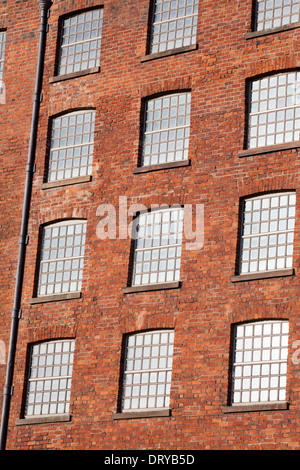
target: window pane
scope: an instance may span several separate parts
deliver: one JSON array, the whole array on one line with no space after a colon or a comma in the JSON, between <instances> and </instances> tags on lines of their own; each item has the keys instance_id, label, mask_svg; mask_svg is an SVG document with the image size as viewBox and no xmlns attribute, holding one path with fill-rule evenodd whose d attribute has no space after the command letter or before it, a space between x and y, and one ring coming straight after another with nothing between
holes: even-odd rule
<instances>
[{"instance_id":1,"label":"window pane","mask_svg":"<svg viewBox=\"0 0 300 470\"><path fill-rule=\"evenodd\" d=\"M257 0L256 11L256 30L259 31L275 28L282 27L299 21L299 0L278 0L274 1L266 0Z\"/></svg>"},{"instance_id":2,"label":"window pane","mask_svg":"<svg viewBox=\"0 0 300 470\"><path fill-rule=\"evenodd\" d=\"M185 46L191 45L196 43L197 24L198 14L198 6L199 0L155 0L154 5L152 30L151 33L151 40L150 53L154 53L161 52Z\"/></svg>"},{"instance_id":3,"label":"window pane","mask_svg":"<svg viewBox=\"0 0 300 470\"><path fill-rule=\"evenodd\" d=\"M95 67L100 65L100 58L102 31L103 13L103 9L97 9L69 17L63 21L59 67L58 74L61 75L76 72Z\"/></svg>"},{"instance_id":4,"label":"window pane","mask_svg":"<svg viewBox=\"0 0 300 470\"><path fill-rule=\"evenodd\" d=\"M167 95L147 101L145 112L144 135L142 161L143 166L184 160L188 158L189 137L190 131L191 93L181 93L177 94Z\"/></svg>"},{"instance_id":5,"label":"window pane","mask_svg":"<svg viewBox=\"0 0 300 470\"><path fill-rule=\"evenodd\" d=\"M69 401L71 385L72 369L75 344L75 340L63 340L61 341L52 341L34 345L31 350L31 360L29 373L25 415L27 417L34 415L43 415L67 413L69 409Z\"/></svg>"},{"instance_id":6,"label":"window pane","mask_svg":"<svg viewBox=\"0 0 300 470\"><path fill-rule=\"evenodd\" d=\"M288 334L288 321L273 320L241 325L235 328L235 339L232 384L232 404L271 402L285 400L286 374Z\"/></svg>"},{"instance_id":7,"label":"window pane","mask_svg":"<svg viewBox=\"0 0 300 470\"><path fill-rule=\"evenodd\" d=\"M125 368L123 380L123 388L122 411L130 411L146 409L166 408L169 404L169 400L171 381L174 335L172 330L157 331L142 333L128 336L126 346Z\"/></svg>"},{"instance_id":8,"label":"window pane","mask_svg":"<svg viewBox=\"0 0 300 470\"><path fill-rule=\"evenodd\" d=\"M85 241L86 221L69 221L67 222L62 222L49 226L45 227L43 234L41 257L38 294L40 296L80 291L82 278Z\"/></svg>"},{"instance_id":9,"label":"window pane","mask_svg":"<svg viewBox=\"0 0 300 470\"><path fill-rule=\"evenodd\" d=\"M288 268L291 267L291 259L293 251L293 238L295 218L295 193L278 193L276 194L269 194L249 199L244 202L243 221L241 247L240 274Z\"/></svg>"},{"instance_id":10,"label":"window pane","mask_svg":"<svg viewBox=\"0 0 300 470\"><path fill-rule=\"evenodd\" d=\"M183 226L183 209L179 207L177 208L159 210L139 215L137 237L135 247L132 284L136 285L151 284L163 282L170 282L178 280L180 271L181 250Z\"/></svg>"},{"instance_id":11,"label":"window pane","mask_svg":"<svg viewBox=\"0 0 300 470\"><path fill-rule=\"evenodd\" d=\"M288 72L274 75L253 81L251 87L251 94L249 118L248 147L253 148L284 143L294 142L300 139L300 122L297 118L299 113L300 103L298 96L300 88L300 72Z\"/></svg>"}]
</instances>

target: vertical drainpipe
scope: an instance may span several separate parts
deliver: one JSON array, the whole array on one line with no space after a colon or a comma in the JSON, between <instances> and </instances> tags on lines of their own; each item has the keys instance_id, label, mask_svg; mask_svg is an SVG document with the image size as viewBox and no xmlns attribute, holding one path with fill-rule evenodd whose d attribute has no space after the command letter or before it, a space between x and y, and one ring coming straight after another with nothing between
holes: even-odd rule
<instances>
[{"instance_id":1,"label":"vertical drainpipe","mask_svg":"<svg viewBox=\"0 0 300 470\"><path fill-rule=\"evenodd\" d=\"M20 236L19 239L19 249L14 298L9 346L7 362L6 379L3 396L3 406L1 419L0 440L0 450L5 450L8 426L10 404L13 387L13 376L17 337L21 303L22 289L24 274L26 247L28 240L28 226L32 188L33 175L35 170L35 156L39 114L40 104L42 96L42 88L45 50L46 46L46 38L48 27L48 16L49 10L52 4L52 0L38 0L41 11L40 12L39 46L35 89L33 103L33 110L31 124L31 129L27 164L22 216Z\"/></svg>"}]
</instances>

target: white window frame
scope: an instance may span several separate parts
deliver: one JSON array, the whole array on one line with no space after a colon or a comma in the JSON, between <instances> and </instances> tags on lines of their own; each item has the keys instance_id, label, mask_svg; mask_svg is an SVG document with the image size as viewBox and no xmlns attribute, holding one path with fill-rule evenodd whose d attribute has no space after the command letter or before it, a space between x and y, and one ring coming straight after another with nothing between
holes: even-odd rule
<instances>
[{"instance_id":1,"label":"white window frame","mask_svg":"<svg viewBox=\"0 0 300 470\"><path fill-rule=\"evenodd\" d=\"M28 419L40 416L50 416L63 414L67 414L69 410L71 388L75 340L69 339L59 339L61 340L46 341L31 345L30 356L30 364L27 385L26 401L25 408L24 417Z\"/></svg>"},{"instance_id":2,"label":"white window frame","mask_svg":"<svg viewBox=\"0 0 300 470\"><path fill-rule=\"evenodd\" d=\"M40 297L81 291L85 244L86 220L76 219L71 219L44 226L42 230L42 238L40 264L37 295Z\"/></svg>"},{"instance_id":3,"label":"white window frame","mask_svg":"<svg viewBox=\"0 0 300 470\"><path fill-rule=\"evenodd\" d=\"M198 13L198 8L199 0L153 0L152 26L150 38L150 54L158 53L196 44Z\"/></svg>"},{"instance_id":4,"label":"white window frame","mask_svg":"<svg viewBox=\"0 0 300 470\"><path fill-rule=\"evenodd\" d=\"M58 67L58 75L64 75L74 73L79 73L100 66L101 48L103 17L103 7L91 9L78 13L74 13L62 19L61 28L61 32ZM90 24L90 28L86 27Z\"/></svg>"},{"instance_id":5,"label":"white window frame","mask_svg":"<svg viewBox=\"0 0 300 470\"><path fill-rule=\"evenodd\" d=\"M296 193L292 191L290 192L268 193L258 196L246 198L243 201L242 225L240 250L239 269L239 274L248 274L280 270L292 268L295 217L296 205Z\"/></svg>"},{"instance_id":6,"label":"white window frame","mask_svg":"<svg viewBox=\"0 0 300 470\"><path fill-rule=\"evenodd\" d=\"M245 323L234 326L233 362L232 367L231 406L244 405L251 405L263 403L267 403L282 402L286 401L286 381L287 373L288 341L289 321L272 319L274 320L268 320Z\"/></svg>"},{"instance_id":7,"label":"white window frame","mask_svg":"<svg viewBox=\"0 0 300 470\"><path fill-rule=\"evenodd\" d=\"M165 409L169 407L172 371L174 336L174 330L153 330L132 334L126 335L125 350L125 356L123 376L121 412L150 411Z\"/></svg>"},{"instance_id":8,"label":"white window frame","mask_svg":"<svg viewBox=\"0 0 300 470\"><path fill-rule=\"evenodd\" d=\"M249 88L249 107L248 130L248 148L252 149L274 145L282 145L294 143L300 140L300 101L298 97L300 86L300 71L289 71L270 75L257 79L251 80Z\"/></svg>"},{"instance_id":9,"label":"white window frame","mask_svg":"<svg viewBox=\"0 0 300 470\"><path fill-rule=\"evenodd\" d=\"M94 147L95 115L95 110L91 109L86 109L82 110L65 113L52 119L51 124L51 135L49 159L48 170L48 182L62 181L73 178L87 176L92 174L92 170Z\"/></svg>"},{"instance_id":10,"label":"white window frame","mask_svg":"<svg viewBox=\"0 0 300 470\"><path fill-rule=\"evenodd\" d=\"M182 246L183 222L184 209L180 206L175 205L167 208L141 212L135 219L133 225L136 232L133 236L135 242L132 275L132 285L133 287L180 281L180 273L181 256Z\"/></svg>"},{"instance_id":11,"label":"white window frame","mask_svg":"<svg viewBox=\"0 0 300 470\"><path fill-rule=\"evenodd\" d=\"M191 92L183 91L184 92L169 93L153 98L147 99L144 104L144 117L143 140L141 166L155 165L158 164L173 163L188 159L190 128L191 104Z\"/></svg>"}]
</instances>

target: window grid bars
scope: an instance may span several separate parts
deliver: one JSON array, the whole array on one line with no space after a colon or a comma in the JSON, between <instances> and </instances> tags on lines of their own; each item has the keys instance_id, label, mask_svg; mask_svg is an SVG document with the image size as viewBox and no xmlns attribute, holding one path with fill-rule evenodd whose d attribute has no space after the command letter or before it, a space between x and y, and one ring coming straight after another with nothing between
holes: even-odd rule
<instances>
[{"instance_id":1,"label":"window grid bars","mask_svg":"<svg viewBox=\"0 0 300 470\"><path fill-rule=\"evenodd\" d=\"M162 52L176 48L192 45L196 43L197 24L198 14L198 6L199 0L155 0L154 4L150 46L150 53Z\"/></svg>"},{"instance_id":2,"label":"window grid bars","mask_svg":"<svg viewBox=\"0 0 300 470\"><path fill-rule=\"evenodd\" d=\"M31 349L30 364L25 411L25 417L44 415L51 415L55 414L68 413L71 387L73 360L75 344L75 340L64 340L62 341L51 341L33 345Z\"/></svg>"},{"instance_id":3,"label":"window grid bars","mask_svg":"<svg viewBox=\"0 0 300 470\"><path fill-rule=\"evenodd\" d=\"M3 77L4 62L5 56L6 35L6 31L1 31L0 29L0 81L2 81ZM2 93L2 89L1 84L0 82L0 94Z\"/></svg>"},{"instance_id":4,"label":"window grid bars","mask_svg":"<svg viewBox=\"0 0 300 470\"><path fill-rule=\"evenodd\" d=\"M63 222L44 227L43 235L39 279L38 292L38 296L41 296L80 291L82 281L85 241L86 221L73 221L69 222Z\"/></svg>"},{"instance_id":5,"label":"window grid bars","mask_svg":"<svg viewBox=\"0 0 300 470\"><path fill-rule=\"evenodd\" d=\"M256 5L256 14L255 29L258 31L262 31L281 27L289 25L300 21L299 14L300 9L299 8L300 4L299 0L257 0Z\"/></svg>"},{"instance_id":6,"label":"window grid bars","mask_svg":"<svg viewBox=\"0 0 300 470\"><path fill-rule=\"evenodd\" d=\"M148 100L145 107L144 120L144 129L142 159L142 166L166 163L184 160L188 158L189 138L190 132L191 92L171 94Z\"/></svg>"},{"instance_id":7,"label":"window grid bars","mask_svg":"<svg viewBox=\"0 0 300 470\"><path fill-rule=\"evenodd\" d=\"M181 250L183 226L183 208L173 208L171 209L156 210L152 212L142 214L138 217L137 236L134 255L132 285L134 286L177 281L179 280L180 274Z\"/></svg>"},{"instance_id":8,"label":"window grid bars","mask_svg":"<svg viewBox=\"0 0 300 470\"><path fill-rule=\"evenodd\" d=\"M64 20L62 27L62 33L58 74L61 75L80 71L95 67L100 65L100 59L103 17L103 8L74 15Z\"/></svg>"},{"instance_id":9,"label":"window grid bars","mask_svg":"<svg viewBox=\"0 0 300 470\"><path fill-rule=\"evenodd\" d=\"M125 348L126 353L123 382L122 397L122 404L121 408L123 412L130 411L138 411L148 409L156 409L167 408L169 405L171 381L173 353L174 334L173 330L156 330L151 332L141 333L127 336Z\"/></svg>"},{"instance_id":10,"label":"window grid bars","mask_svg":"<svg viewBox=\"0 0 300 470\"><path fill-rule=\"evenodd\" d=\"M293 241L295 218L295 210L296 198L295 193L274 193L253 198L246 199L243 204L243 222L241 243L240 264L240 272L241 274L288 268L292 268L293 245Z\"/></svg>"},{"instance_id":11,"label":"window grid bars","mask_svg":"<svg viewBox=\"0 0 300 470\"><path fill-rule=\"evenodd\" d=\"M52 120L52 125L48 177L48 181L57 181L82 176L90 175L92 171L94 140L95 112L90 110L85 111L75 112L66 114Z\"/></svg>"},{"instance_id":12,"label":"window grid bars","mask_svg":"<svg viewBox=\"0 0 300 470\"><path fill-rule=\"evenodd\" d=\"M287 72L273 75L252 81L249 95L250 107L249 117L248 148L254 148L261 147L292 142L299 140L300 136L300 102L299 98L300 84L300 72Z\"/></svg>"},{"instance_id":13,"label":"window grid bars","mask_svg":"<svg viewBox=\"0 0 300 470\"><path fill-rule=\"evenodd\" d=\"M232 405L284 401L286 396L287 357L288 350L288 321L269 321L258 322L235 326L234 349L232 384Z\"/></svg>"}]
</instances>

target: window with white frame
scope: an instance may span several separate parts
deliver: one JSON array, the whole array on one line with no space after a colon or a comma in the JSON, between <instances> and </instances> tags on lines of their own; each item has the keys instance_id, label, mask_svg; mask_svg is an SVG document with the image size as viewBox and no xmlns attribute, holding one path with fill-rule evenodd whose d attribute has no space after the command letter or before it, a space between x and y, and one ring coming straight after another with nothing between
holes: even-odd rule
<instances>
[{"instance_id":1,"label":"window with white frame","mask_svg":"<svg viewBox=\"0 0 300 470\"><path fill-rule=\"evenodd\" d=\"M125 349L125 364L123 377L122 404L121 408L123 412L132 411L138 411L160 409L169 407L172 370L174 335L173 330L155 330L131 335L127 335Z\"/></svg>"},{"instance_id":2,"label":"window with white frame","mask_svg":"<svg viewBox=\"0 0 300 470\"><path fill-rule=\"evenodd\" d=\"M189 138L190 132L191 92L182 92L162 96L148 100L145 104L143 146L141 164L143 166L174 162L188 159Z\"/></svg>"},{"instance_id":3,"label":"window with white frame","mask_svg":"<svg viewBox=\"0 0 300 470\"><path fill-rule=\"evenodd\" d=\"M280 320L268 320L236 325L234 331L234 349L232 383L232 405L249 404L256 404L270 402L280 402L286 400L286 388L287 366L289 325L288 321Z\"/></svg>"},{"instance_id":4,"label":"window with white frame","mask_svg":"<svg viewBox=\"0 0 300 470\"><path fill-rule=\"evenodd\" d=\"M31 346L30 362L25 409L25 418L44 415L51 415L64 414L69 412L69 408L71 388L73 361L75 345L75 340L64 339L36 344Z\"/></svg>"},{"instance_id":5,"label":"window with white frame","mask_svg":"<svg viewBox=\"0 0 300 470\"><path fill-rule=\"evenodd\" d=\"M4 62L5 54L6 36L6 31L1 31L0 29L0 81L2 81L3 77ZM1 86L1 82L0 84Z\"/></svg>"},{"instance_id":6,"label":"window with white frame","mask_svg":"<svg viewBox=\"0 0 300 470\"><path fill-rule=\"evenodd\" d=\"M255 29L258 31L262 31L270 29L278 28L292 24L300 21L299 12L300 14L300 4L299 0L257 0L256 2Z\"/></svg>"},{"instance_id":7,"label":"window with white frame","mask_svg":"<svg viewBox=\"0 0 300 470\"><path fill-rule=\"evenodd\" d=\"M183 220L183 208L176 206L170 208L141 213L135 221L137 230L134 255L132 285L134 286L179 281L180 275L181 252L182 246Z\"/></svg>"},{"instance_id":8,"label":"window with white frame","mask_svg":"<svg viewBox=\"0 0 300 470\"><path fill-rule=\"evenodd\" d=\"M260 272L292 268L293 256L294 227L295 223L296 196L294 192L288 192L284 193L271 193L247 199L243 201L242 237L241 242L240 274Z\"/></svg>"},{"instance_id":9,"label":"window with white frame","mask_svg":"<svg viewBox=\"0 0 300 470\"><path fill-rule=\"evenodd\" d=\"M101 45L103 17L103 9L99 8L70 16L62 21L62 27L59 62L58 75L62 75L82 71L99 66L100 64Z\"/></svg>"},{"instance_id":10,"label":"window with white frame","mask_svg":"<svg viewBox=\"0 0 300 470\"><path fill-rule=\"evenodd\" d=\"M248 144L248 148L254 148L294 142L300 140L300 101L298 96L300 87L300 72L294 71L292 72L280 73L253 80L250 87L250 98Z\"/></svg>"},{"instance_id":11,"label":"window with white frame","mask_svg":"<svg viewBox=\"0 0 300 470\"><path fill-rule=\"evenodd\" d=\"M69 220L46 226L43 230L42 237L41 257L38 287L38 296L52 295L57 294L73 292L79 292L81 288L83 268L86 230L86 221L82 220Z\"/></svg>"},{"instance_id":12,"label":"window with white frame","mask_svg":"<svg viewBox=\"0 0 300 470\"><path fill-rule=\"evenodd\" d=\"M164 52L173 49L192 45L196 43L196 39L198 15L198 10L199 0L154 0L153 18L150 42L150 53Z\"/></svg>"},{"instance_id":13,"label":"window with white frame","mask_svg":"<svg viewBox=\"0 0 300 470\"><path fill-rule=\"evenodd\" d=\"M49 159L48 180L50 182L63 180L77 177L90 175L92 172L94 141L95 111L89 110L67 113L52 120L50 151Z\"/></svg>"}]
</instances>

